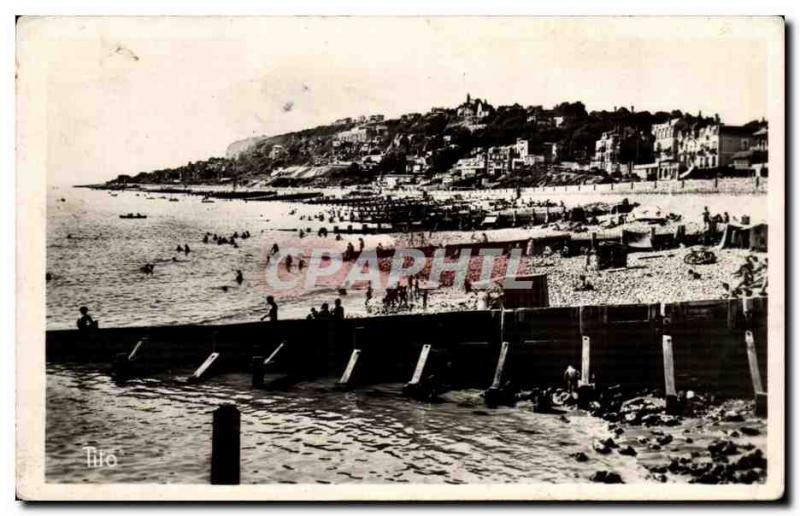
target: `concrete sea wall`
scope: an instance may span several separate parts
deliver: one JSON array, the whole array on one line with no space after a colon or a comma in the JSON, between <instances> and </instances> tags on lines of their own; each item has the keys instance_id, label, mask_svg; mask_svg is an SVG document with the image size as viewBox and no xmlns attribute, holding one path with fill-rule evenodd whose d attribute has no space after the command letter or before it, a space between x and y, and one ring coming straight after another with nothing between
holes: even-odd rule
<instances>
[{"instance_id":1,"label":"concrete sea wall","mask_svg":"<svg viewBox=\"0 0 800 516\"><path fill-rule=\"evenodd\" d=\"M136 352L135 362L151 370L195 369L213 352L219 353L219 366L229 370L251 371L253 356L268 357L281 342L287 343L270 366L282 373L302 377L323 375L340 377L354 348L361 349L357 378L359 382L409 382L423 344L432 344L431 360L449 361L452 386L487 388L492 384L502 341L510 343L502 378L521 388L561 384L564 369L569 365L581 370L583 337L589 337L591 378L596 384L659 388L664 386L663 335L672 336L676 388L705 390L726 396L753 395L753 389L744 333L752 331L761 375L766 386L767 327L766 298L655 304L545 308L400 315L336 321L316 320L293 320L210 326L193 325L153 327L103 328L86 334L72 329L46 332L46 355L48 363L111 363L117 354L131 352L139 341L146 339Z\"/></svg>"}]
</instances>

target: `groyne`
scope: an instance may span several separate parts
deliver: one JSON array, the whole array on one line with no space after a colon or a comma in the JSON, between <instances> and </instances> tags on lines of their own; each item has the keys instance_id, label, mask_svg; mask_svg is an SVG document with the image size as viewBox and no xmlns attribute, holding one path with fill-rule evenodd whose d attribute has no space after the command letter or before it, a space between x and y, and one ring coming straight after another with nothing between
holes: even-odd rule
<instances>
[{"instance_id":1,"label":"groyne","mask_svg":"<svg viewBox=\"0 0 800 516\"><path fill-rule=\"evenodd\" d=\"M46 332L46 359L52 363L78 362L112 364L116 359L130 357L132 371L195 370L215 352L214 369L253 372L254 357L262 357L260 370L297 378L321 376L343 377L356 350L360 350L346 383L409 382L415 374L423 347L428 344L431 368L447 364L447 385L488 389L499 378L520 388L561 385L565 368L570 365L580 370L586 364L584 380L600 386L616 384L634 388L665 388L665 335L670 337L673 378L677 390L703 390L723 396L752 396L757 372L763 385L767 385L767 298L751 298L652 304L515 309L385 316L339 320L293 320L208 326L198 325L148 327L103 328L88 332L56 330ZM497 367L504 341L506 349L500 373Z\"/></svg>"}]
</instances>

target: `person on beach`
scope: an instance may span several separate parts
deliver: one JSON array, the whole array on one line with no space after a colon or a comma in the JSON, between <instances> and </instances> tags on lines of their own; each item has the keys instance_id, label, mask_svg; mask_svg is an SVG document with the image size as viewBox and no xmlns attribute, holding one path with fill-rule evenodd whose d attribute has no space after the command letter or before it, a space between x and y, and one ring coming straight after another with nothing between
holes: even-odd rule
<instances>
[{"instance_id":1,"label":"person on beach","mask_svg":"<svg viewBox=\"0 0 800 516\"><path fill-rule=\"evenodd\" d=\"M82 306L78 309L82 316L77 320L77 328L81 331L86 331L97 328L97 322L89 315L87 306Z\"/></svg>"},{"instance_id":2,"label":"person on beach","mask_svg":"<svg viewBox=\"0 0 800 516\"><path fill-rule=\"evenodd\" d=\"M184 254L187 255L191 252L190 248L189 248L188 244L184 244Z\"/></svg>"},{"instance_id":3,"label":"person on beach","mask_svg":"<svg viewBox=\"0 0 800 516\"><path fill-rule=\"evenodd\" d=\"M209 240L208 235L207 233L205 236L204 234L203 240L202 240L204 244L207 244Z\"/></svg>"},{"instance_id":4,"label":"person on beach","mask_svg":"<svg viewBox=\"0 0 800 516\"><path fill-rule=\"evenodd\" d=\"M277 243L274 243L272 246L270 253L270 255L273 255L279 253L279 247Z\"/></svg>"},{"instance_id":5,"label":"person on beach","mask_svg":"<svg viewBox=\"0 0 800 516\"><path fill-rule=\"evenodd\" d=\"M363 252L365 245L364 239L361 237L358 238L359 252Z\"/></svg>"},{"instance_id":6,"label":"person on beach","mask_svg":"<svg viewBox=\"0 0 800 516\"><path fill-rule=\"evenodd\" d=\"M176 248L176 252L179 253L183 252L183 249L181 245L179 244Z\"/></svg>"},{"instance_id":7,"label":"person on beach","mask_svg":"<svg viewBox=\"0 0 800 516\"><path fill-rule=\"evenodd\" d=\"M243 282L243 275L241 270L237 270L236 275L236 281L240 286Z\"/></svg>"},{"instance_id":8,"label":"person on beach","mask_svg":"<svg viewBox=\"0 0 800 516\"><path fill-rule=\"evenodd\" d=\"M293 263L293 259L291 255L287 255L286 258L286 267L287 271L291 271L292 263Z\"/></svg>"},{"instance_id":9,"label":"person on beach","mask_svg":"<svg viewBox=\"0 0 800 516\"><path fill-rule=\"evenodd\" d=\"M278 320L278 307L272 295L266 297L266 301L268 309L268 313L263 316L260 320L264 321L263 320L269 317L271 322L274 322Z\"/></svg>"},{"instance_id":10,"label":"person on beach","mask_svg":"<svg viewBox=\"0 0 800 516\"><path fill-rule=\"evenodd\" d=\"M371 300L373 296L373 290L371 282L370 284L369 282L365 297L365 306L368 305Z\"/></svg>"},{"instance_id":11,"label":"person on beach","mask_svg":"<svg viewBox=\"0 0 800 516\"><path fill-rule=\"evenodd\" d=\"M332 314L334 319L338 319L340 320L345 318L345 312L340 298L336 298L334 302L334 308Z\"/></svg>"},{"instance_id":12,"label":"person on beach","mask_svg":"<svg viewBox=\"0 0 800 516\"><path fill-rule=\"evenodd\" d=\"M572 366L573 365L568 365L563 375L565 387L569 393L577 392L578 383L580 375L579 371Z\"/></svg>"}]
</instances>

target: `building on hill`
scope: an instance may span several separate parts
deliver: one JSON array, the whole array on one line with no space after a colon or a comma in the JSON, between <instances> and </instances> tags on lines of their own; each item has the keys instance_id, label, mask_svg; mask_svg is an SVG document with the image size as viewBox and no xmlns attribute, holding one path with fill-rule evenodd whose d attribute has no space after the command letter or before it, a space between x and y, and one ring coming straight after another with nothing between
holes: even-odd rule
<instances>
[{"instance_id":1,"label":"building on hill","mask_svg":"<svg viewBox=\"0 0 800 516\"><path fill-rule=\"evenodd\" d=\"M733 158L737 152L749 150L754 138L753 131L747 127L724 125L717 120L711 123L696 123L681 132L678 155L678 159L685 170L692 167L699 169L711 169L729 167L733 165Z\"/></svg>"},{"instance_id":2,"label":"building on hill","mask_svg":"<svg viewBox=\"0 0 800 516\"><path fill-rule=\"evenodd\" d=\"M602 132L600 139L595 142L595 154L592 162L592 166L611 173L619 169L620 142L619 132L616 130Z\"/></svg>"},{"instance_id":3,"label":"building on hill","mask_svg":"<svg viewBox=\"0 0 800 516\"><path fill-rule=\"evenodd\" d=\"M680 166L678 155L682 132L688 128L688 122L683 118L677 117L660 124L653 124L650 129L654 139L654 153L655 161L651 164L640 165L634 168L634 172L642 179L672 179L678 177Z\"/></svg>"},{"instance_id":4,"label":"building on hill","mask_svg":"<svg viewBox=\"0 0 800 516\"><path fill-rule=\"evenodd\" d=\"M722 124L718 116L705 119L699 114L697 118L686 117L674 118L664 123L652 125L651 130L654 140L654 163L635 167L633 171L643 179L657 179L666 180L679 178L682 173L691 170L710 170L733 167L741 170L750 168L755 161L766 161L766 157L753 148L756 143L759 132L746 127L726 125ZM766 138L766 129L762 135Z\"/></svg>"},{"instance_id":5,"label":"building on hill","mask_svg":"<svg viewBox=\"0 0 800 516\"><path fill-rule=\"evenodd\" d=\"M482 175L487 169L487 160L486 155L477 155L460 159L455 163L452 169L453 173L463 178L474 177L478 175Z\"/></svg>"},{"instance_id":6,"label":"building on hill","mask_svg":"<svg viewBox=\"0 0 800 516\"><path fill-rule=\"evenodd\" d=\"M458 117L467 123L476 123L482 120L491 114L494 110L494 108L484 100L478 98L472 99L469 93L467 94L466 101L458 107L456 112Z\"/></svg>"},{"instance_id":7,"label":"building on hill","mask_svg":"<svg viewBox=\"0 0 800 516\"><path fill-rule=\"evenodd\" d=\"M277 144L272 146L269 153L269 158L272 160L277 160L286 157L288 153L284 146L279 144Z\"/></svg>"},{"instance_id":8,"label":"building on hill","mask_svg":"<svg viewBox=\"0 0 800 516\"><path fill-rule=\"evenodd\" d=\"M355 127L348 130L337 133L334 138L340 142L357 143L361 143L365 142L368 138L367 130L363 127Z\"/></svg>"},{"instance_id":9,"label":"building on hill","mask_svg":"<svg viewBox=\"0 0 800 516\"><path fill-rule=\"evenodd\" d=\"M612 130L603 132L600 139L595 142L595 155L592 163L593 167L601 169L610 174L615 173L632 173L633 165L652 162L653 146L653 137L649 132L645 132L633 127L619 127Z\"/></svg>"},{"instance_id":10,"label":"building on hill","mask_svg":"<svg viewBox=\"0 0 800 516\"><path fill-rule=\"evenodd\" d=\"M737 152L733 155L732 162L734 169L742 171L747 170L752 170L755 175L760 177L768 175L768 128L765 126L759 128L752 133L752 139L749 149Z\"/></svg>"},{"instance_id":11,"label":"building on hill","mask_svg":"<svg viewBox=\"0 0 800 516\"><path fill-rule=\"evenodd\" d=\"M420 174L426 172L430 167L428 159L424 156L415 156L407 155L406 158L406 173L413 174Z\"/></svg>"}]
</instances>

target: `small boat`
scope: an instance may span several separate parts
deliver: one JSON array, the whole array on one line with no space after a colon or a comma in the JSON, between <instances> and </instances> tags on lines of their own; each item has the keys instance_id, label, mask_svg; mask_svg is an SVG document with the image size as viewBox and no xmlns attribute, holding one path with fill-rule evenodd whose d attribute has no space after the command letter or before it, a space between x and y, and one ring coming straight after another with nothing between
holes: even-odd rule
<instances>
[{"instance_id":1,"label":"small boat","mask_svg":"<svg viewBox=\"0 0 800 516\"><path fill-rule=\"evenodd\" d=\"M127 213L129 214L125 214L119 215L119 218L124 219L146 219L147 217L148 216L138 213L135 214L131 213Z\"/></svg>"},{"instance_id":2,"label":"small boat","mask_svg":"<svg viewBox=\"0 0 800 516\"><path fill-rule=\"evenodd\" d=\"M179 199L174 198L170 198L169 201L172 202L179 202Z\"/></svg>"}]
</instances>

